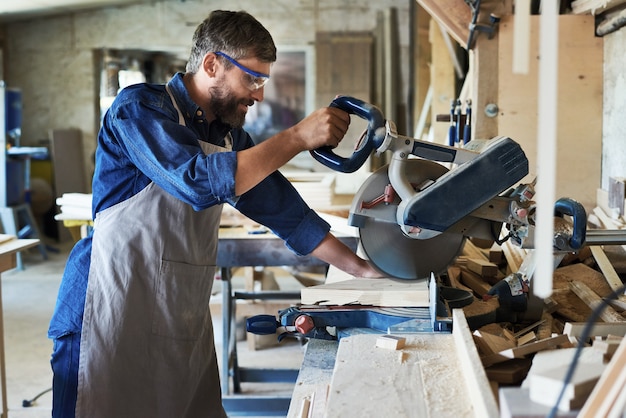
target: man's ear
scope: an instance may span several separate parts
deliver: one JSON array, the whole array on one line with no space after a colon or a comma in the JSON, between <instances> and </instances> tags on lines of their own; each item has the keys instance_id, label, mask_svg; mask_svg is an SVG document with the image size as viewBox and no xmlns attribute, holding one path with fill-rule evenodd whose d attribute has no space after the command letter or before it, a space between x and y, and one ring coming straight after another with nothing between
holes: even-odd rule
<instances>
[{"instance_id":1,"label":"man's ear","mask_svg":"<svg viewBox=\"0 0 626 418\"><path fill-rule=\"evenodd\" d=\"M209 77L215 77L217 73L217 55L213 53L210 52L205 55L203 59L202 65L205 72Z\"/></svg>"}]
</instances>

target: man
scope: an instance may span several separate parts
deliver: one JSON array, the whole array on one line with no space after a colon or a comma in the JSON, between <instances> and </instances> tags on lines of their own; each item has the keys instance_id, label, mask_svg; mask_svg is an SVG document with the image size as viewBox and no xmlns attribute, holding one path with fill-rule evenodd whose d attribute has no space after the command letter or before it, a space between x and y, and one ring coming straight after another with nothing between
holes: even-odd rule
<instances>
[{"instance_id":1,"label":"man","mask_svg":"<svg viewBox=\"0 0 626 418\"><path fill-rule=\"evenodd\" d=\"M380 277L379 273L329 233L329 225L308 207L286 179L276 171L298 153L324 146L337 146L351 122L348 114L335 108L320 109L291 128L255 146L246 132L241 129L248 107L263 99L263 87L269 78L271 64L276 58L276 49L270 33L246 12L214 11L196 30L186 74L176 74L167 86L140 84L122 90L105 116L99 135L93 184L94 235L79 241L69 256L48 335L55 341L51 363L53 371L53 417L176 417L224 417L211 320L208 306L215 267L218 230L222 203L231 204L242 213L272 229L296 254L311 254L358 277Z\"/></svg>"}]
</instances>

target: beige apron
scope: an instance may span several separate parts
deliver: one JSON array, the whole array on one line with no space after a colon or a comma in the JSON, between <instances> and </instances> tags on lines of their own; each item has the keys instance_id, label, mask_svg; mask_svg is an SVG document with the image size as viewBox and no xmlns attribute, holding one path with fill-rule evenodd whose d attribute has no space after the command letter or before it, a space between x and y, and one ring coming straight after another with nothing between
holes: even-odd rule
<instances>
[{"instance_id":1,"label":"beige apron","mask_svg":"<svg viewBox=\"0 0 626 418\"><path fill-rule=\"evenodd\" d=\"M172 418L224 417L209 302L214 274L222 205L198 211L167 193L152 182L143 190L131 198L97 214L82 331L76 416L80 418L121 418L125 417ZM230 143L224 148L198 141L206 154L233 149ZM184 126L184 119L170 92L181 122Z\"/></svg>"}]
</instances>

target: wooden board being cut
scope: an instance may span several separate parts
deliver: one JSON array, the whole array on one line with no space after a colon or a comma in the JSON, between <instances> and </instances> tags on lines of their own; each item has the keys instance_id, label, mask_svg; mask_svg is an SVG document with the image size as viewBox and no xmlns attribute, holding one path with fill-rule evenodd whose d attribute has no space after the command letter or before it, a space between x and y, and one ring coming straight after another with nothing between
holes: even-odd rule
<instances>
[{"instance_id":1,"label":"wooden board being cut","mask_svg":"<svg viewBox=\"0 0 626 418\"><path fill-rule=\"evenodd\" d=\"M346 305L350 304L371 305L383 307L428 307L429 297L427 281L413 281L386 279L371 279L359 278L304 288L301 291L301 302L306 305Z\"/></svg>"},{"instance_id":2,"label":"wooden board being cut","mask_svg":"<svg viewBox=\"0 0 626 418\"><path fill-rule=\"evenodd\" d=\"M405 346L399 350L390 350L376 347L376 340L381 335L371 334L355 335L341 338L326 405L326 417L456 417L494 417L498 415L496 403L482 368L471 370L471 359L462 357L470 351L478 365L477 353L466 324L455 331L459 334L436 333L406 334ZM458 309L454 324L455 328L464 318Z\"/></svg>"}]
</instances>

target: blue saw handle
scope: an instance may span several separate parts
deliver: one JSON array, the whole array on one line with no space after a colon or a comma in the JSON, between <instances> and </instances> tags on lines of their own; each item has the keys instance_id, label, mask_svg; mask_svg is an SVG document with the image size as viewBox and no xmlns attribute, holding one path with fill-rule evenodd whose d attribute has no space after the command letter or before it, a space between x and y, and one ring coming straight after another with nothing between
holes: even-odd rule
<instances>
[{"instance_id":1,"label":"blue saw handle","mask_svg":"<svg viewBox=\"0 0 626 418\"><path fill-rule=\"evenodd\" d=\"M327 146L322 147L309 151L315 160L336 171L347 173L352 173L361 167L367 159L373 150L377 149L383 142L386 134L385 127L385 120L381 111L373 105L349 96L339 96L331 102L330 107L335 107L345 111L350 114L354 114L368 121L367 133L357 148L350 157L346 158L335 154L331 147Z\"/></svg>"},{"instance_id":2,"label":"blue saw handle","mask_svg":"<svg viewBox=\"0 0 626 418\"><path fill-rule=\"evenodd\" d=\"M586 232L587 216L584 207L578 202L570 198L560 198L555 203L555 216L563 217L563 215L571 216L573 220L573 233L569 243L572 249L578 250L583 247L586 239Z\"/></svg>"}]
</instances>

